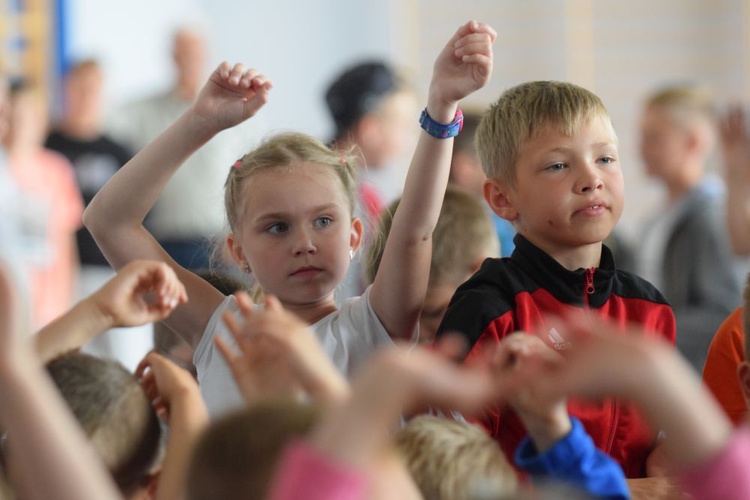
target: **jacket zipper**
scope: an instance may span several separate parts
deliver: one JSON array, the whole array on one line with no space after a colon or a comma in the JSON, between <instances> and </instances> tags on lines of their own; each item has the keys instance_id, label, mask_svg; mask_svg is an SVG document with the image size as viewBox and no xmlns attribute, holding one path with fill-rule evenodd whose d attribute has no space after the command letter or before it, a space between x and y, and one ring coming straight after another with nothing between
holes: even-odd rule
<instances>
[{"instance_id":1,"label":"jacket zipper","mask_svg":"<svg viewBox=\"0 0 750 500\"><path fill-rule=\"evenodd\" d=\"M594 278L594 274L597 268L593 267L585 270L584 273L585 280L584 289L584 302L587 308L589 305L589 295L595 294Z\"/></svg>"},{"instance_id":2,"label":"jacket zipper","mask_svg":"<svg viewBox=\"0 0 750 500\"><path fill-rule=\"evenodd\" d=\"M611 455L616 433L617 423L619 419L619 406L616 399L612 399L611 404L611 409L610 432L605 451ZM589 296L595 293L594 276L596 269L597 268L594 267L585 269L584 274L585 279L584 286L584 301L587 308L589 305Z\"/></svg>"}]
</instances>

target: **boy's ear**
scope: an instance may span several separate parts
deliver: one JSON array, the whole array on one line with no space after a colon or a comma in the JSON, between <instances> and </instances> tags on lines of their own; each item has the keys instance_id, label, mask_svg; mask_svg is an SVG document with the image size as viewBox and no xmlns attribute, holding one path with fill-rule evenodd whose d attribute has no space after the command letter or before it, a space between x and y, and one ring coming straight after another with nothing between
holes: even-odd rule
<instances>
[{"instance_id":1,"label":"boy's ear","mask_svg":"<svg viewBox=\"0 0 750 500\"><path fill-rule=\"evenodd\" d=\"M750 363L747 361L743 361L738 365L737 370L737 375L740 386L748 408L750 408Z\"/></svg>"},{"instance_id":2,"label":"boy's ear","mask_svg":"<svg viewBox=\"0 0 750 500\"><path fill-rule=\"evenodd\" d=\"M244 253L239 242L234 233L230 232L227 236L226 240L226 244L227 248L232 259L239 267L247 272L251 272L248 262L244 255Z\"/></svg>"},{"instance_id":3,"label":"boy's ear","mask_svg":"<svg viewBox=\"0 0 750 500\"><path fill-rule=\"evenodd\" d=\"M350 239L350 247L353 252L356 252L361 244L362 240L363 232L363 226L362 222L359 218L355 217L352 219Z\"/></svg>"},{"instance_id":4,"label":"boy's ear","mask_svg":"<svg viewBox=\"0 0 750 500\"><path fill-rule=\"evenodd\" d=\"M484 184L484 197L490 207L498 216L511 222L516 220L519 216L513 202L512 189L505 183L494 179L488 178Z\"/></svg>"}]
</instances>

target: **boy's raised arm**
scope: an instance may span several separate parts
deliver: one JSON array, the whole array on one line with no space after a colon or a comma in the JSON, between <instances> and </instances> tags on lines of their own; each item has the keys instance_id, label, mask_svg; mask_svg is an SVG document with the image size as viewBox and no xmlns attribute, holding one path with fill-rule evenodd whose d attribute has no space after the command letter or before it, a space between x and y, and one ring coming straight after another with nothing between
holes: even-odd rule
<instances>
[{"instance_id":1,"label":"boy's raised arm","mask_svg":"<svg viewBox=\"0 0 750 500\"><path fill-rule=\"evenodd\" d=\"M408 173L401 202L393 220L392 228L388 237L379 269L371 289L371 303L378 317L393 338L408 338L412 335L422 307L427 288L432 247L432 233L436 225L448 180L453 140L436 137L422 131ZM493 64L492 45L496 37L495 31L486 24L470 21L459 28L440 53L435 62L426 111L431 119L441 124L449 124L455 120L458 101L485 85L490 80Z\"/></svg>"},{"instance_id":2,"label":"boy's raised arm","mask_svg":"<svg viewBox=\"0 0 750 500\"><path fill-rule=\"evenodd\" d=\"M246 70L242 65L231 66L224 62L212 74L191 108L114 175L91 202L84 213L84 222L112 266L117 269L135 259L151 259L166 262L172 267L194 300L190 307L179 307L166 323L193 346L197 344L208 320L223 297L201 279L177 265L166 253L142 224L147 213L154 205L169 180L188 157L220 131L238 124L252 116L266 103L272 83L253 69ZM221 168L207 164L205 168Z\"/></svg>"}]
</instances>

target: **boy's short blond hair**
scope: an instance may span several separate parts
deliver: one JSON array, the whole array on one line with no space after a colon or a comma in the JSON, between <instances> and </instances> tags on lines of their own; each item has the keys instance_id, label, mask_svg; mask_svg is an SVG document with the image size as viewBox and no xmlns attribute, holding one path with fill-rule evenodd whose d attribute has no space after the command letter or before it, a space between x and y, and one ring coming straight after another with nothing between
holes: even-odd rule
<instances>
[{"instance_id":1,"label":"boy's short blond hair","mask_svg":"<svg viewBox=\"0 0 750 500\"><path fill-rule=\"evenodd\" d=\"M716 112L713 92L708 87L691 84L684 84L665 87L655 92L647 98L645 104L646 108L655 107L666 109L678 124L688 124L696 120L701 120L710 125L714 125L716 120Z\"/></svg>"},{"instance_id":2,"label":"boy's short blond hair","mask_svg":"<svg viewBox=\"0 0 750 500\"><path fill-rule=\"evenodd\" d=\"M609 114L599 97L587 90L571 83L552 81L534 81L521 84L505 91L496 102L492 104L479 124L475 138L481 163L487 177L515 186L516 177L515 167L522 144L542 131L551 127L566 135L573 135L578 128L590 119L595 117L603 119L611 126Z\"/></svg>"},{"instance_id":3,"label":"boy's short blond hair","mask_svg":"<svg viewBox=\"0 0 750 500\"><path fill-rule=\"evenodd\" d=\"M448 284L460 284L471 274L486 256L500 256L500 251L498 237L489 215L480 201L473 196L457 188L448 187L446 191L437 223L433 233L433 247L430 270L429 286ZM398 207L399 200L395 200L381 217L380 238L370 246L367 260L366 275L368 282L372 282L379 267L386 240L391 228L393 215Z\"/></svg>"},{"instance_id":4,"label":"boy's short blond hair","mask_svg":"<svg viewBox=\"0 0 750 500\"><path fill-rule=\"evenodd\" d=\"M475 498L502 498L510 495L518 489L518 481L515 473L499 446L492 438L476 427L441 418L430 416L421 416L413 419L396 434L396 446L404 458L407 466L424 498L440 498L456 500Z\"/></svg>"}]
</instances>

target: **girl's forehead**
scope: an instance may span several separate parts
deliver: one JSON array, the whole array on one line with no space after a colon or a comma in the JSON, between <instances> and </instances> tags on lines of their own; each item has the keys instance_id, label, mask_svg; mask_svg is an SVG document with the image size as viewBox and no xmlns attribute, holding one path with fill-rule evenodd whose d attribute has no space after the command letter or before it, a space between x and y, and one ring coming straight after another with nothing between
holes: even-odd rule
<instances>
[{"instance_id":1,"label":"girl's forehead","mask_svg":"<svg viewBox=\"0 0 750 500\"><path fill-rule=\"evenodd\" d=\"M302 208L306 205L319 205L325 203L335 203L347 207L347 198L343 185L332 168L325 165L305 163L288 166L265 169L255 173L247 179L244 188L246 207L252 210L266 208L270 205L283 205L291 208L296 207Z\"/></svg>"}]
</instances>

